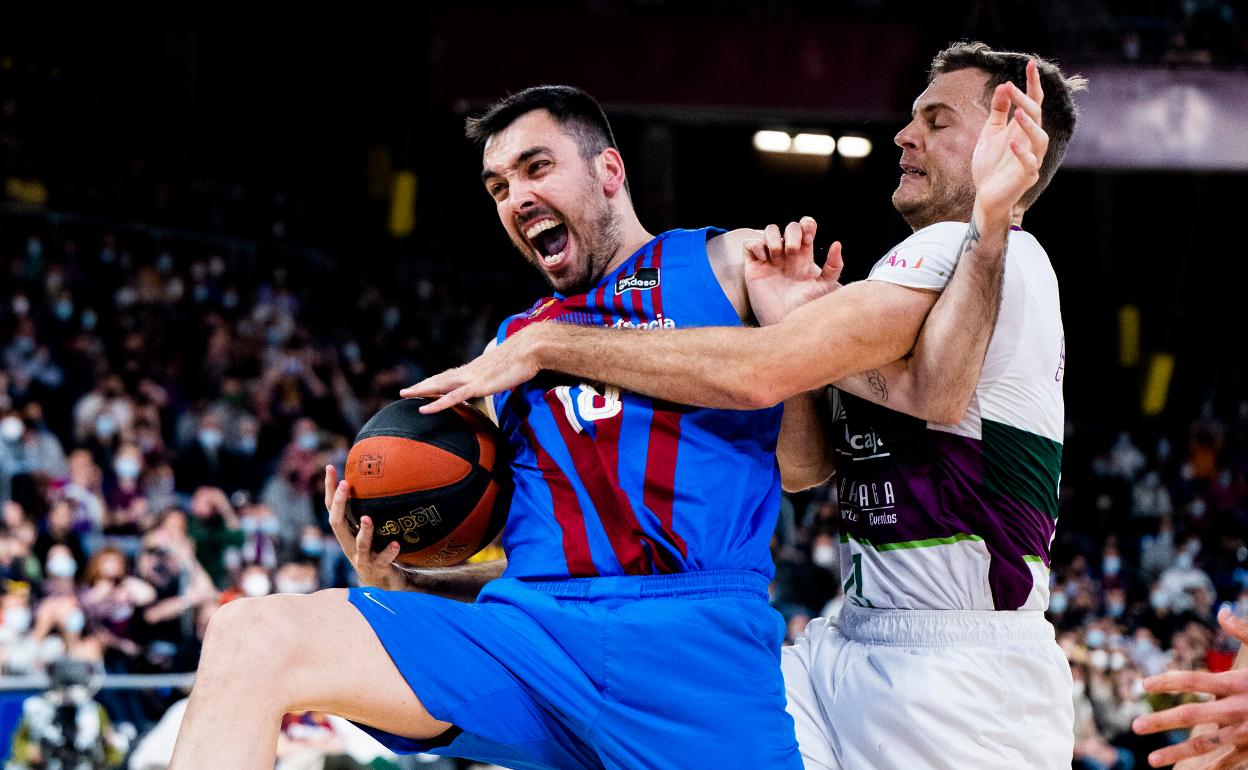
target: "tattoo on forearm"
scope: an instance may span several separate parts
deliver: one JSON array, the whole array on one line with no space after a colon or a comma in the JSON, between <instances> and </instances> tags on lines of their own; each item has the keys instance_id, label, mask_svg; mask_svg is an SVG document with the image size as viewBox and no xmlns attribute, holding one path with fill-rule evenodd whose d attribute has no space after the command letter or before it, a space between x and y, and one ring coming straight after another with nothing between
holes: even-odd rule
<instances>
[{"instance_id":1,"label":"tattoo on forearm","mask_svg":"<svg viewBox=\"0 0 1248 770\"><path fill-rule=\"evenodd\" d=\"M967 233L964 238L959 254L964 254L972 250L977 243L981 240L981 235L972 217Z\"/></svg>"},{"instance_id":2,"label":"tattoo on forearm","mask_svg":"<svg viewBox=\"0 0 1248 770\"><path fill-rule=\"evenodd\" d=\"M882 402L888 402L888 392L886 379L881 371L876 368L865 373L869 387L874 395Z\"/></svg>"}]
</instances>

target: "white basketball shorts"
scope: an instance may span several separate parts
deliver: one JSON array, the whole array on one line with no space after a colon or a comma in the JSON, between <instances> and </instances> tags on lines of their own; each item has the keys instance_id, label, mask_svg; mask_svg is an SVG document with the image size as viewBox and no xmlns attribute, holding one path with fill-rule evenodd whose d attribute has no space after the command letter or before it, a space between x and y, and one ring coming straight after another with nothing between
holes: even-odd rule
<instances>
[{"instance_id":1,"label":"white basketball shorts","mask_svg":"<svg viewBox=\"0 0 1248 770\"><path fill-rule=\"evenodd\" d=\"M1072 679L1066 658L1054 640L1054 630L1039 611L927 611L863 609L846 603L838 620L815 619L794 646L783 649L782 663L790 713L794 719L806 770L1022 770L1070 770L1073 747Z\"/></svg>"}]
</instances>

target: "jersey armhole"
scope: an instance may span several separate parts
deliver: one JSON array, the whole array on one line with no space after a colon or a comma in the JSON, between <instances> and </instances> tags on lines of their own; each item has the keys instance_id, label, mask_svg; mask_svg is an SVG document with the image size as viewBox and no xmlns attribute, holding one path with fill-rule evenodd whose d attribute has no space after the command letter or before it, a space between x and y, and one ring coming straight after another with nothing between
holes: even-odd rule
<instances>
[{"instance_id":1,"label":"jersey armhole","mask_svg":"<svg viewBox=\"0 0 1248 770\"><path fill-rule=\"evenodd\" d=\"M735 326L739 327L745 325L723 288L712 266L707 246L710 239L725 234L726 230L715 227L708 227L686 233L688 237L700 239L700 257L693 260L697 264L703 281L708 281L710 286L714 286L712 293L722 312L731 322L715 322L706 325L711 326Z\"/></svg>"}]
</instances>

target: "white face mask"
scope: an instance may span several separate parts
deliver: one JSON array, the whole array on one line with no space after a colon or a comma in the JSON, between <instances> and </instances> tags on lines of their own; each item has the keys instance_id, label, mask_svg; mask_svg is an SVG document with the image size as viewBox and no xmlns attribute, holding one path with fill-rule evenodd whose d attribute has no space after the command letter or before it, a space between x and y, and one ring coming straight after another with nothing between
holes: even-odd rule
<instances>
[{"instance_id":1,"label":"white face mask","mask_svg":"<svg viewBox=\"0 0 1248 770\"><path fill-rule=\"evenodd\" d=\"M62 625L65 631L72 635L81 634L85 627L85 616L81 609L73 609L65 618Z\"/></svg>"},{"instance_id":2,"label":"white face mask","mask_svg":"<svg viewBox=\"0 0 1248 770\"><path fill-rule=\"evenodd\" d=\"M812 560L814 564L825 569L829 569L835 566L837 562L837 547L829 545L823 545L815 548L812 553Z\"/></svg>"},{"instance_id":3,"label":"white face mask","mask_svg":"<svg viewBox=\"0 0 1248 770\"><path fill-rule=\"evenodd\" d=\"M1051 595L1049 606L1049 611L1054 614L1062 615L1067 607L1068 600L1064 592L1059 591Z\"/></svg>"},{"instance_id":4,"label":"white face mask","mask_svg":"<svg viewBox=\"0 0 1248 770\"><path fill-rule=\"evenodd\" d=\"M49 559L46 566L48 574L54 577L63 578L69 578L75 576L77 569L77 564L76 560L69 556L59 555Z\"/></svg>"},{"instance_id":5,"label":"white face mask","mask_svg":"<svg viewBox=\"0 0 1248 770\"><path fill-rule=\"evenodd\" d=\"M18 416L11 415L0 420L0 438L9 442L17 442L23 436L24 430L24 426L22 421Z\"/></svg>"},{"instance_id":6,"label":"white face mask","mask_svg":"<svg viewBox=\"0 0 1248 770\"><path fill-rule=\"evenodd\" d=\"M278 578L275 585L277 593L310 594L315 590L315 585L309 581L304 581L285 578Z\"/></svg>"},{"instance_id":7,"label":"white face mask","mask_svg":"<svg viewBox=\"0 0 1248 770\"><path fill-rule=\"evenodd\" d=\"M199 442L204 449L209 451L213 451L220 447L224 436L220 430L209 428L205 428L200 431L198 435Z\"/></svg>"},{"instance_id":8,"label":"white face mask","mask_svg":"<svg viewBox=\"0 0 1248 770\"><path fill-rule=\"evenodd\" d=\"M24 633L30 628L32 620L32 613L29 607L21 606L15 606L3 611L3 627L18 634Z\"/></svg>"},{"instance_id":9,"label":"white face mask","mask_svg":"<svg viewBox=\"0 0 1248 770\"><path fill-rule=\"evenodd\" d=\"M1099 649L1092 652L1089 658L1089 663L1091 667L1099 671L1103 671L1107 669L1109 664L1109 654L1104 650Z\"/></svg>"},{"instance_id":10,"label":"white face mask","mask_svg":"<svg viewBox=\"0 0 1248 770\"><path fill-rule=\"evenodd\" d=\"M271 590L271 582L269 577L262 573L250 573L243 581L241 585L244 594L249 597L256 597L265 596L269 594Z\"/></svg>"}]
</instances>

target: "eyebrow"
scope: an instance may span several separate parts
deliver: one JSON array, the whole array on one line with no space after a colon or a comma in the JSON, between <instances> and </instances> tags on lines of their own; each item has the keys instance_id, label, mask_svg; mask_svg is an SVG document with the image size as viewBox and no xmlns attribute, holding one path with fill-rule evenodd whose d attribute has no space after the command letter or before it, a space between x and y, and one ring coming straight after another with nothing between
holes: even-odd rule
<instances>
[{"instance_id":1,"label":"eyebrow","mask_svg":"<svg viewBox=\"0 0 1248 770\"><path fill-rule=\"evenodd\" d=\"M534 146L525 150L518 155L515 161L509 168L514 168L522 164L526 161L541 153L551 153L550 147L542 146ZM501 173L491 168L487 168L482 171L481 176L482 182L485 183L491 178L497 176L501 176Z\"/></svg>"},{"instance_id":2,"label":"eyebrow","mask_svg":"<svg viewBox=\"0 0 1248 770\"><path fill-rule=\"evenodd\" d=\"M920 113L927 114L939 111L943 109L956 113L958 112L955 108L948 104L943 102L932 102L925 105L920 108L917 104L912 108L911 116L913 117Z\"/></svg>"}]
</instances>

